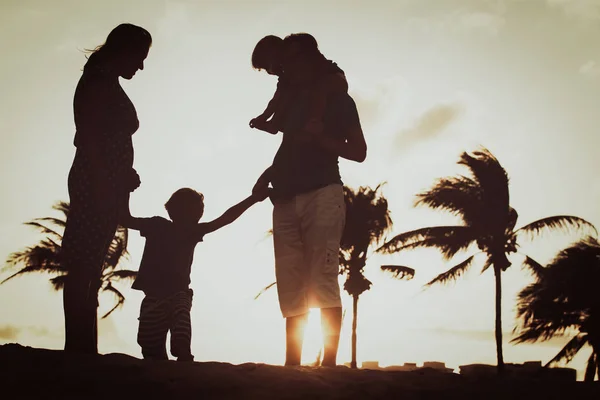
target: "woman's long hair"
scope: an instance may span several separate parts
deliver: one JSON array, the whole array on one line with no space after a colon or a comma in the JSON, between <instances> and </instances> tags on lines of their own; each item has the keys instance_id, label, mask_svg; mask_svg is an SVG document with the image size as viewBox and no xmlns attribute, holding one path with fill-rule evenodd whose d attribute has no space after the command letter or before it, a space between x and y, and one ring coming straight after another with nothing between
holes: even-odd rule
<instances>
[{"instance_id":1,"label":"woman's long hair","mask_svg":"<svg viewBox=\"0 0 600 400\"><path fill-rule=\"evenodd\" d=\"M90 53L86 67L90 64L94 64L96 60L102 58L107 59L115 57L123 57L130 53L147 49L151 46L152 42L151 34L145 28L128 23L123 23L114 28L109 34L104 44L98 46L94 49L86 49L86 52Z\"/></svg>"}]
</instances>

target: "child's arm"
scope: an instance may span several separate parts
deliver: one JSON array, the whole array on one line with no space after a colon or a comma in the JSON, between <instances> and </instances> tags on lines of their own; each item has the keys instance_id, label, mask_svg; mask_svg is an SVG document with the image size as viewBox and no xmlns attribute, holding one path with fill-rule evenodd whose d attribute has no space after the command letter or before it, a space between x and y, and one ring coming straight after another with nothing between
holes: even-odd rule
<instances>
[{"instance_id":1,"label":"child's arm","mask_svg":"<svg viewBox=\"0 0 600 400\"><path fill-rule=\"evenodd\" d=\"M237 204L233 206L223 213L221 216L214 220L206 223L199 223L197 226L197 234L201 236L215 231L223 227L232 223L236 220L255 203L263 201L268 196L268 190L261 190L261 191L251 195Z\"/></svg>"},{"instance_id":2,"label":"child's arm","mask_svg":"<svg viewBox=\"0 0 600 400\"><path fill-rule=\"evenodd\" d=\"M282 90L279 84L278 84L277 88L272 98L269 102L266 108L263 113L258 116L251 121L251 128L254 122L266 122L276 111L279 105Z\"/></svg>"}]
</instances>

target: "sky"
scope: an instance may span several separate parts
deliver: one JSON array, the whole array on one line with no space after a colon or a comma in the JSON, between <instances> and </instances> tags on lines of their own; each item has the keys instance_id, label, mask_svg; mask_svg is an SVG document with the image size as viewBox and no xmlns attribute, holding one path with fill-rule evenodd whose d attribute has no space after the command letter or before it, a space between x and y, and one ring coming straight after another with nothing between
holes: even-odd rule
<instances>
[{"instance_id":1,"label":"sky","mask_svg":"<svg viewBox=\"0 0 600 400\"><path fill-rule=\"evenodd\" d=\"M278 1L63 0L47 1L5 0L0 3L0 134L0 185L3 190L0 211L0 258L34 243L42 237L22 222L53 214L52 204L68 198L66 179L74 155L72 97L86 57L82 51L100 45L114 26L127 21L147 28L154 39L144 70L122 85L137 108L141 126L134 136L135 165L142 182L130 201L135 216L167 216L162 204L179 187L192 187L205 194L207 221L247 196L258 176L271 162L281 139L249 128L248 120L261 113L275 90L276 79L251 68L250 56L256 42L265 35L309 32L317 38L321 51L345 70L351 93L357 104L368 146L366 162L339 161L343 180L350 187L383 185L394 219L394 234L421 227L454 222L446 214L413 207L414 195L432 186L437 178L466 172L455 164L461 153L485 146L498 158L510 176L511 205L519 212L518 226L549 215L574 214L600 226L600 190L597 128L600 124L600 40L600 0L516 0ZM407 362L442 361L452 368L471 363L495 363L493 274L474 269L455 284L422 289L431 278L468 256L462 253L448 264L433 250L421 250L390 256L372 255L364 271L374 286L359 299L358 360L396 366ZM193 302L193 352L199 361L284 363L284 326L274 289L254 300L260 289L274 280L273 240L265 235L271 226L272 205L267 201L250 208L237 222L207 237L197 248L192 273ZM13 279L0 287L0 343L16 342L34 347L63 348L62 295L53 291L46 275ZM567 336L536 345L511 345L516 295L531 279L515 255L513 267L503 275L503 324L506 362L549 361L568 340ZM127 304L100 324L99 348L102 353L123 352L140 358L135 331L142 294L122 285ZM580 237L576 235L547 234L521 244L521 251L545 263L562 248ZM310 315L304 361L310 362L320 349L317 312ZM379 270L381 264L408 264L417 270L413 281L396 281ZM133 231L124 268L137 269L142 254L143 239ZM343 325L339 362L350 361L350 306ZM571 365L581 370L590 352L585 351ZM108 309L114 299L102 296L100 311ZM344 307L352 304L344 293Z\"/></svg>"}]
</instances>

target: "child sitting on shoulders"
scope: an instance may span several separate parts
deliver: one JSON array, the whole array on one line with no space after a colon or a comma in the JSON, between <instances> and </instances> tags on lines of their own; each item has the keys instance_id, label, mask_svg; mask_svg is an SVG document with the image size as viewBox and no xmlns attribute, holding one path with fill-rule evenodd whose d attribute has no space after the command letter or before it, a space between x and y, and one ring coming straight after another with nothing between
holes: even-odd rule
<instances>
[{"instance_id":1,"label":"child sitting on shoulders","mask_svg":"<svg viewBox=\"0 0 600 400\"><path fill-rule=\"evenodd\" d=\"M258 70L264 69L268 74L278 76L277 88L273 97L269 102L264 112L250 121L250 128L256 128L274 134L282 130L287 104L291 91L295 89L286 77L282 62L283 39L273 35L268 35L260 40L255 47L252 56L252 67ZM348 84L344 72L333 62L323 56L319 72L312 88L311 104L305 129L312 131L322 129L322 121L328 96L333 93L348 93ZM310 38L314 39L311 35L303 34Z\"/></svg>"}]
</instances>

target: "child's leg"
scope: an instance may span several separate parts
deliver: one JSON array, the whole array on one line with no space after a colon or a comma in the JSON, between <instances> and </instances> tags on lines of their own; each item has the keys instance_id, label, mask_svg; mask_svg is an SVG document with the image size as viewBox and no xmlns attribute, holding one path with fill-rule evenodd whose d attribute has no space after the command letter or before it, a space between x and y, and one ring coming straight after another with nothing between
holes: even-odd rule
<instances>
[{"instance_id":1,"label":"child's leg","mask_svg":"<svg viewBox=\"0 0 600 400\"><path fill-rule=\"evenodd\" d=\"M167 360L168 358L166 351L166 338L169 326L169 315L165 306L165 302L153 297L146 296L142 302L140 311L138 335L137 340L142 349L143 359L162 360Z\"/></svg>"},{"instance_id":2,"label":"child's leg","mask_svg":"<svg viewBox=\"0 0 600 400\"><path fill-rule=\"evenodd\" d=\"M193 361L194 357L191 353L191 322L190 313L192 304L193 292L191 288L176 294L171 301L172 316L170 329L171 333L171 354L176 357L180 361Z\"/></svg>"}]
</instances>

